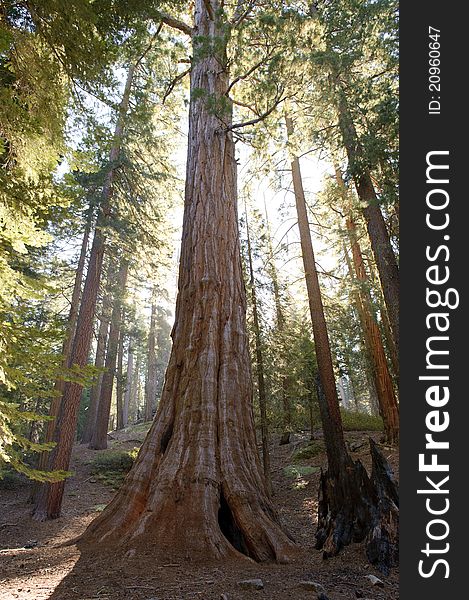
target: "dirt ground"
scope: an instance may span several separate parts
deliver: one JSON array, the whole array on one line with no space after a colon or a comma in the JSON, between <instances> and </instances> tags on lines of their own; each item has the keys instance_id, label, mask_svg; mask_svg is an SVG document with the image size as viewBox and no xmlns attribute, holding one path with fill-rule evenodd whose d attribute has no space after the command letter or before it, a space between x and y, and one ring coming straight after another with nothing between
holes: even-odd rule
<instances>
[{"instance_id":1,"label":"dirt ground","mask_svg":"<svg viewBox=\"0 0 469 600\"><path fill-rule=\"evenodd\" d=\"M274 501L286 527L293 536L301 550L297 560L288 565L260 564L247 560L226 564L205 562L203 557L194 558L156 560L155 556L142 554L129 558L114 552L99 555L78 549L76 545L62 546L81 533L113 495L114 491L91 474L90 460L97 453L77 444L74 450L72 468L76 473L67 483L62 517L52 522L39 523L31 520L28 500L31 485L27 481L13 485L10 489L0 488L0 600L7 600L240 600L304 600L320 598L318 591L303 588L301 582L307 580L316 582L324 586L322 600L349 600L359 598L371 600L395 600L399 597L397 568L387 578L367 563L363 547L358 544L344 549L339 556L325 561L314 546L319 471L306 475L288 473L288 465L325 466L325 457L322 453L298 463L292 461L292 454L307 443L309 436L296 434L289 445L279 447L277 439L272 444L272 462ZM349 432L346 437L352 448L365 443L351 455L370 467L366 432ZM136 445L136 439L115 436L110 445L130 448ZM261 590L245 589L238 582L253 578L262 580L264 586ZM385 447L384 452L396 474L398 470L398 451ZM367 575L374 575L384 582L382 586L373 585ZM377 442L379 435L371 434Z\"/></svg>"}]
</instances>

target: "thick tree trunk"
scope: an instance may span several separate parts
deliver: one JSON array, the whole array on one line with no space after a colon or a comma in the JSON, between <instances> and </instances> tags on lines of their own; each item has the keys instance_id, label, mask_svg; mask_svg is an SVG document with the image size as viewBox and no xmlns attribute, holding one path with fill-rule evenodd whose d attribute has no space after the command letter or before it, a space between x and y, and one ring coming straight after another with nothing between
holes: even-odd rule
<instances>
[{"instance_id":1,"label":"thick tree trunk","mask_svg":"<svg viewBox=\"0 0 469 600\"><path fill-rule=\"evenodd\" d=\"M359 244L357 239L355 222L348 216L346 225L352 248L352 256L356 278L361 284L360 292L361 300L360 304L364 329L365 340L368 347L369 354L372 359L373 371L380 409L384 424L385 438L388 443L395 444L399 438L399 411L392 380L388 367L387 360L381 337L381 332L373 314L371 297L367 288L367 277Z\"/></svg>"},{"instance_id":2,"label":"thick tree trunk","mask_svg":"<svg viewBox=\"0 0 469 600\"><path fill-rule=\"evenodd\" d=\"M122 305L122 301L125 291L129 264L127 260L123 260L120 264L113 304L109 333L108 344L105 363L105 370L102 381L101 392L96 415L96 423L91 440L89 444L89 449L101 450L107 448L107 436L111 406L113 387L114 383L121 325Z\"/></svg>"},{"instance_id":3,"label":"thick tree trunk","mask_svg":"<svg viewBox=\"0 0 469 600\"><path fill-rule=\"evenodd\" d=\"M363 151L349 109L346 96L336 76L336 92L338 96L339 125L349 162L349 167L353 176L358 195L362 204L362 212L366 222L368 233L379 274L384 297L393 333L396 348L399 349L399 274L398 267L389 236L369 171L363 163Z\"/></svg>"},{"instance_id":4,"label":"thick tree trunk","mask_svg":"<svg viewBox=\"0 0 469 600\"><path fill-rule=\"evenodd\" d=\"M256 444L252 406L252 387L245 315L246 307L238 235L235 149L230 130L231 112L223 101L229 85L226 51L227 28L223 26L218 0L195 0L194 59L191 74L191 98L189 118L189 139L181 256L172 351L157 415L133 467L113 501L89 527L83 538L94 544L102 542L152 550L164 556L181 553L185 556L198 553L217 559L247 555L257 560L287 560L293 556L295 546L281 528L275 510L267 494ZM222 116L213 113L212 105L226 107Z\"/></svg>"},{"instance_id":5,"label":"thick tree trunk","mask_svg":"<svg viewBox=\"0 0 469 600\"><path fill-rule=\"evenodd\" d=\"M112 305L112 298L110 292L106 291L102 303L100 322L98 333L96 352L94 366L100 369L104 368L107 344ZM103 377L103 372L101 372L90 391L90 401L85 424L81 441L82 444L88 444L91 440L96 423L96 417L99 400L101 393L101 389Z\"/></svg>"},{"instance_id":6,"label":"thick tree trunk","mask_svg":"<svg viewBox=\"0 0 469 600\"><path fill-rule=\"evenodd\" d=\"M346 449L336 388L329 341L314 255L299 162L298 158L294 156L291 163L300 235L300 239L318 366L317 392L328 461L328 470L321 475L321 485L319 494L318 523L316 534L316 548L323 550L324 557L335 555L346 545L360 541L372 534L377 536L373 540L373 545L383 550L389 540L388 553L381 552L378 567L385 569L394 564L397 557L396 537L392 535L398 530L394 527L397 512L392 513L394 519L392 530L388 531L388 514L380 509L379 496L373 479L369 479L365 469L359 461L353 462ZM289 136L293 131L293 121L287 116L286 121ZM389 487L394 484L390 480ZM383 520L377 519L376 514Z\"/></svg>"},{"instance_id":7,"label":"thick tree trunk","mask_svg":"<svg viewBox=\"0 0 469 600\"><path fill-rule=\"evenodd\" d=\"M261 424L262 455L264 476L268 493L272 495L272 485L270 465L270 454L269 445L270 439L267 412L267 404L264 374L264 365L262 349L261 335L258 312L257 298L252 257L252 252L247 207L245 203L248 259L249 275L252 308L253 314L253 321L255 338L256 368L258 384L258 394Z\"/></svg>"},{"instance_id":8,"label":"thick tree trunk","mask_svg":"<svg viewBox=\"0 0 469 600\"><path fill-rule=\"evenodd\" d=\"M156 312L157 308L156 303L156 295L154 289L152 296L152 301L150 325L148 340L147 367L147 374L145 388L145 421L149 421L153 418L153 413L156 407L157 366L156 345Z\"/></svg>"},{"instance_id":9,"label":"thick tree trunk","mask_svg":"<svg viewBox=\"0 0 469 600\"><path fill-rule=\"evenodd\" d=\"M76 333L71 351L70 364L83 367L87 364L92 340L94 317L101 278L105 244L105 228L110 218L112 189L116 164L120 152L125 120L128 108L132 81L135 68L130 66L115 130L109 158L110 167L103 186L102 200L97 220L76 328ZM78 415L83 386L76 382L67 382L64 387L63 398L58 416L53 438L56 444L50 454L48 465L50 470L68 470L73 446L75 439ZM44 520L59 517L64 490L65 482L42 484L33 513L35 519Z\"/></svg>"}]
</instances>

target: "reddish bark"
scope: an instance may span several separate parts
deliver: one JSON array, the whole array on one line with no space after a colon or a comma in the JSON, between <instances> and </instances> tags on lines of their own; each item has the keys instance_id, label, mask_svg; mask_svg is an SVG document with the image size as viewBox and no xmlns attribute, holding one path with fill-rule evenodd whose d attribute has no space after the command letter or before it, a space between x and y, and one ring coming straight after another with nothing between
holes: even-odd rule
<instances>
[{"instance_id":1,"label":"reddish bark","mask_svg":"<svg viewBox=\"0 0 469 600\"><path fill-rule=\"evenodd\" d=\"M319 404L328 460L328 467L331 474L338 475L351 461L347 452L343 435L342 421L340 412L328 334L311 237L299 161L297 157L293 157L291 162L293 182L297 213L303 262L310 309L317 362L322 393L319 396ZM293 134L293 122L288 116L286 120L288 136Z\"/></svg>"},{"instance_id":2,"label":"reddish bark","mask_svg":"<svg viewBox=\"0 0 469 600\"><path fill-rule=\"evenodd\" d=\"M372 362L372 367L381 415L383 419L386 441L391 444L397 443L399 438L399 413L398 406L383 344L379 327L373 314L371 297L367 288L367 277L360 248L356 234L356 225L350 216L347 220L347 228L350 238L355 275L362 286L360 292L360 303L365 339Z\"/></svg>"},{"instance_id":3,"label":"reddish bark","mask_svg":"<svg viewBox=\"0 0 469 600\"><path fill-rule=\"evenodd\" d=\"M78 261L75 276L65 337L62 348L62 364L64 368L69 368L71 352L76 329L84 270L91 228L92 216L92 210L89 208ZM55 427L61 401L65 384L64 379L59 379L55 381L54 389L54 393L48 415L55 418L47 422L46 430L44 438L44 442L49 442L53 441ZM38 470L46 470L49 457L49 452L42 452L39 458L38 465ZM33 498L38 490L38 486L36 484Z\"/></svg>"},{"instance_id":4,"label":"reddish bark","mask_svg":"<svg viewBox=\"0 0 469 600\"><path fill-rule=\"evenodd\" d=\"M115 130L109 158L110 167L103 186L102 200L97 220L82 297L69 364L83 367L87 364L92 340L94 318L101 279L105 245L105 229L110 217L112 189L117 160L119 156L135 66L130 66ZM73 446L75 440L78 415L83 386L77 382L67 382L64 387L63 397L56 423L53 440L56 444L49 457L48 466L50 470L68 470ZM40 521L60 517L65 481L42 484L33 512L34 518Z\"/></svg>"},{"instance_id":5,"label":"reddish bark","mask_svg":"<svg viewBox=\"0 0 469 600\"><path fill-rule=\"evenodd\" d=\"M94 366L100 369L104 368L108 335L112 304L111 296L109 292L105 293L102 303L100 322L98 333L96 352ZM101 372L90 391L90 400L83 433L80 443L87 444L91 441L96 422L97 409L101 392L102 381L103 377L103 372Z\"/></svg>"},{"instance_id":6,"label":"reddish bark","mask_svg":"<svg viewBox=\"0 0 469 600\"><path fill-rule=\"evenodd\" d=\"M275 510L267 494L257 449L253 420L251 375L245 317L246 303L242 274L238 233L235 148L230 128L232 110L226 109L221 118L206 105L209 97L221 102L229 87L226 42L227 29L220 18L211 19L207 4L214 15L219 15L219 0L195 0L194 57L191 75L191 98L189 118L189 139L182 242L173 344L163 392L157 414L135 464L112 502L85 532L84 539L93 543L122 544L139 548L151 546L155 552L189 555L196 552L217 559L247 555L257 560L289 560L295 547L281 528ZM207 39L216 40L210 53L205 52Z\"/></svg>"},{"instance_id":7,"label":"reddish bark","mask_svg":"<svg viewBox=\"0 0 469 600\"><path fill-rule=\"evenodd\" d=\"M337 76L335 78L336 92L338 97L337 104L339 115L339 125L356 189L362 204L362 213L365 219L368 233L380 280L397 351L399 347L399 272L397 262L391 244L390 239L369 170L364 163L363 157L364 153L349 109L347 99Z\"/></svg>"},{"instance_id":8,"label":"reddish bark","mask_svg":"<svg viewBox=\"0 0 469 600\"><path fill-rule=\"evenodd\" d=\"M346 545L367 539L370 556L382 570L386 570L397 561L398 511L395 502L397 492L385 459L376 451L373 455L373 462L387 467L380 472L382 480L370 479L360 461L353 462L346 449L344 438L327 329L308 219L299 161L297 157L292 158L292 172L302 252L318 367L317 393L328 461L328 470L322 473L318 501L318 525L316 533L316 548L323 550L324 557L335 555ZM293 121L287 117L287 132L290 136L293 131Z\"/></svg>"},{"instance_id":9,"label":"reddish bark","mask_svg":"<svg viewBox=\"0 0 469 600\"><path fill-rule=\"evenodd\" d=\"M89 444L89 448L99 450L107 448L107 436L113 388L118 350L119 336L121 326L122 300L125 290L129 265L127 260L123 260L119 268L111 318L107 350L105 364L105 370L102 381L101 390L96 416L96 422L91 440Z\"/></svg>"}]
</instances>

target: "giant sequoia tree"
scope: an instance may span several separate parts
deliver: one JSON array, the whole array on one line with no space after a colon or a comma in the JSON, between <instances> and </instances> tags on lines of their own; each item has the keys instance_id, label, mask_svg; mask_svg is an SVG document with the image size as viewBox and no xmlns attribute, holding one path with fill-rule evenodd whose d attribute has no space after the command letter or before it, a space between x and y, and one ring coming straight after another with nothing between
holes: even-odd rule
<instances>
[{"instance_id":1,"label":"giant sequoia tree","mask_svg":"<svg viewBox=\"0 0 469 600\"><path fill-rule=\"evenodd\" d=\"M230 29L242 20L249 3L239 2L238 9L229 21L219 0L196 0L193 27L167 17L166 22L191 35L193 51L184 219L173 345L164 388L156 417L133 468L113 501L85 532L84 540L130 545L153 544L160 551L202 552L207 556L219 558L244 554L258 560L289 560L294 550L294 544L283 530L267 494L257 449L253 420L251 376L245 316L246 307L238 235L235 149L231 130L232 111L226 96L229 89L227 50Z\"/></svg>"}]
</instances>

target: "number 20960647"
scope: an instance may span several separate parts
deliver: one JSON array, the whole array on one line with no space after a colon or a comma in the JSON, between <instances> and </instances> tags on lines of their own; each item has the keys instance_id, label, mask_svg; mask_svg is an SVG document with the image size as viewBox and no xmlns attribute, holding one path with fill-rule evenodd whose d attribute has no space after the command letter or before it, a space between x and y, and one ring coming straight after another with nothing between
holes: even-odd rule
<instances>
[{"instance_id":1,"label":"number 20960647","mask_svg":"<svg viewBox=\"0 0 469 600\"><path fill-rule=\"evenodd\" d=\"M436 27L429 26L428 31L428 36L429 40L428 45L428 89L430 93L430 98L428 106L428 113L431 115L438 115L441 111L441 105L440 98L441 86L440 79L441 81L440 56L440 30L435 28Z\"/></svg>"}]
</instances>

